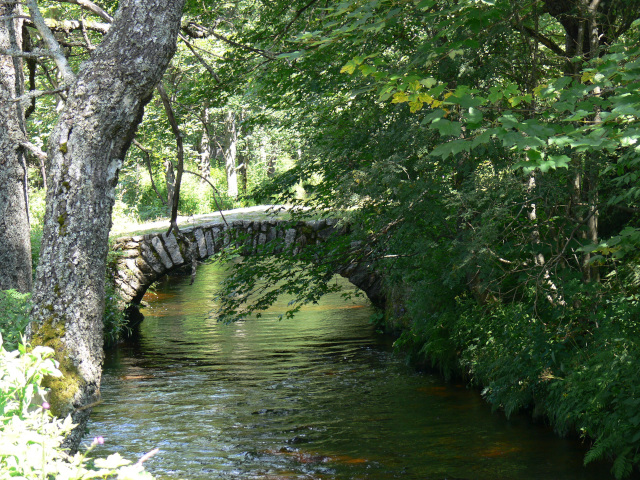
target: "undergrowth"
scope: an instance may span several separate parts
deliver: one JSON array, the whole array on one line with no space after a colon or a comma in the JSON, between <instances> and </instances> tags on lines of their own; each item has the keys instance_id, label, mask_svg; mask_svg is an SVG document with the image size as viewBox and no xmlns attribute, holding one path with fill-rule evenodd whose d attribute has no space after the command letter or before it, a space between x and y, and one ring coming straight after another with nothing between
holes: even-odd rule
<instances>
[{"instance_id":1,"label":"undergrowth","mask_svg":"<svg viewBox=\"0 0 640 480\"><path fill-rule=\"evenodd\" d=\"M60 377L61 373L53 357L53 350L47 347L39 346L32 349L23 343L19 344L17 350L7 351L0 335L0 478L17 478L27 480L53 479L60 480L72 480L106 478L149 480L155 477L144 470L141 460L134 464L117 454L104 458L91 459L87 456L95 446L104 442L103 437L96 437L84 451L71 456L62 447L63 438L75 427L70 416L64 419L52 416L46 399L47 391L41 385L45 376Z\"/></svg>"},{"instance_id":2,"label":"undergrowth","mask_svg":"<svg viewBox=\"0 0 640 480\"><path fill-rule=\"evenodd\" d=\"M414 309L412 323L396 343L398 347L410 353L414 361L422 361L440 369L446 375L456 374L465 376L471 384L482 389L482 394L494 409L502 409L507 416L524 409L546 417L559 435L575 431L592 444L584 460L585 464L602 459L613 461L612 472L617 479L628 477L640 463L640 386L637 381L637 373L640 362L640 296L582 294L577 291L570 306L541 309L533 301L508 304L492 304L478 305L475 300L461 296L451 308L433 315L418 314Z\"/></svg>"}]
</instances>

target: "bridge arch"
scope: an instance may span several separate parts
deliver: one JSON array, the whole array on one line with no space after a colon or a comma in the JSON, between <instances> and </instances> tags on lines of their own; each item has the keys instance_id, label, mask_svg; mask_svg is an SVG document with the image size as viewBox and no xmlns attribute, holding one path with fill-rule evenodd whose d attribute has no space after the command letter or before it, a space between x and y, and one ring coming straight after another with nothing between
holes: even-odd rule
<instances>
[{"instance_id":1,"label":"bridge arch","mask_svg":"<svg viewBox=\"0 0 640 480\"><path fill-rule=\"evenodd\" d=\"M277 219L265 220L236 220L227 224L220 222L212 222L193 227L181 229L179 234L156 233L118 238L111 247L117 254L115 269L115 284L123 300L128 304L139 304L148 288L161 277L175 270L192 264L194 260L201 261L220 252L232 244L241 248L244 255L251 255L258 247L278 239L282 249L289 248L297 249L324 241L333 235L344 234L346 230L337 228L337 220L331 219L293 222ZM343 276L365 293L375 306L384 307L384 298L381 277L366 264L350 264L342 267L335 273Z\"/></svg>"}]
</instances>

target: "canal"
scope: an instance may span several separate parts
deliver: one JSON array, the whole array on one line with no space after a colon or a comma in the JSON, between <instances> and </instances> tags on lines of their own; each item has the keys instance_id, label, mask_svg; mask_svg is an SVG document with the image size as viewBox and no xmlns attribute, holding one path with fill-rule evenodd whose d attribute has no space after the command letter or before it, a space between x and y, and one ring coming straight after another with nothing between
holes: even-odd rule
<instances>
[{"instance_id":1,"label":"canal","mask_svg":"<svg viewBox=\"0 0 640 480\"><path fill-rule=\"evenodd\" d=\"M371 313L365 299L345 302L338 294L325 298L321 304L307 307L293 319L278 320L287 307L286 298L260 319L251 318L232 325L219 324L211 314L219 282L224 278L224 269L214 263L201 266L195 284L181 278L166 280L144 299L150 304L143 311L145 318L133 340L107 353L101 389L103 402L93 410L89 438L100 434L106 441L97 454L119 453L132 460L157 447L161 451L144 465L160 479L364 479L585 480L610 478L609 465L582 465L585 448L578 439L558 439L549 429L522 416L507 420L502 413L492 413L476 391L459 384L447 384L437 376L417 372L392 353L389 338L376 333L369 321Z\"/></svg>"}]
</instances>

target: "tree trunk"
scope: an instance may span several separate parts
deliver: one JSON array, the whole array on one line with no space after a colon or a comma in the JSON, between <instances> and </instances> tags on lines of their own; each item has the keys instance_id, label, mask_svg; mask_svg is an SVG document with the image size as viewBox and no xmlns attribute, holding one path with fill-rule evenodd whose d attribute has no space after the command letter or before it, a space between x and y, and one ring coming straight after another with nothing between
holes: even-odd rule
<instances>
[{"instance_id":1,"label":"tree trunk","mask_svg":"<svg viewBox=\"0 0 640 480\"><path fill-rule=\"evenodd\" d=\"M170 227L167 233L168 236L173 229L177 233L179 230L177 223L178 208L180 199L180 193L182 177L184 169L184 154L183 137L178 124L171 104L171 100L165 90L161 81L157 86L157 90L162 100L166 115L173 133L176 140L176 148L177 166L173 183L171 190L171 197L169 202L170 212ZM171 163L168 159L168 164L171 165Z\"/></svg>"},{"instance_id":2,"label":"tree trunk","mask_svg":"<svg viewBox=\"0 0 640 480\"><path fill-rule=\"evenodd\" d=\"M567 59L564 69L566 75L578 79L586 61L599 57L608 43L628 28L637 16L636 12L640 4L637 0L615 0L604 2L597 0L544 0L547 11L561 23L565 31L565 50ZM584 160L584 171L581 158L575 158L576 170L573 180L571 205L575 211L570 208L567 214L572 215L582 224L587 214L585 229L580 232L580 237L593 243L598 243L598 219L599 213L597 209L598 193L595 178L585 178L585 170L589 172L591 160ZM591 265L591 256L587 253L582 256L582 273L585 281L600 281L598 268ZM593 117L594 123L599 123L601 119L597 107ZM614 33L611 29L613 25L617 25L618 32ZM593 93L597 95L601 93L597 88Z\"/></svg>"},{"instance_id":3,"label":"tree trunk","mask_svg":"<svg viewBox=\"0 0 640 480\"><path fill-rule=\"evenodd\" d=\"M23 292L31 291L32 283L31 251L27 193L27 169L24 149L18 143L20 138L25 138L24 112L20 103L11 101L23 93L24 79L22 73L22 63L20 59L7 56L0 56L0 290L13 289ZM12 17L20 15L19 3L2 3L0 7L0 47L7 49L21 49L21 35L15 34L22 31L22 19Z\"/></svg>"},{"instance_id":4,"label":"tree trunk","mask_svg":"<svg viewBox=\"0 0 640 480\"><path fill-rule=\"evenodd\" d=\"M237 161L237 149L238 135L235 111L230 110L226 112L225 125L225 136L224 155L227 180L227 193L229 197L236 198L238 194Z\"/></svg>"},{"instance_id":5,"label":"tree trunk","mask_svg":"<svg viewBox=\"0 0 640 480\"><path fill-rule=\"evenodd\" d=\"M174 196L175 178L175 173L172 161L167 158L164 163L165 169L165 183L167 194L167 199L168 215L171 215L171 211L172 209Z\"/></svg>"},{"instance_id":6,"label":"tree trunk","mask_svg":"<svg viewBox=\"0 0 640 480\"><path fill-rule=\"evenodd\" d=\"M237 169L239 170L241 177L241 182L243 196L247 194L248 182L248 156L242 153L238 155L240 162Z\"/></svg>"},{"instance_id":7,"label":"tree trunk","mask_svg":"<svg viewBox=\"0 0 640 480\"><path fill-rule=\"evenodd\" d=\"M276 158L274 154L267 156L267 142L266 137L263 137L261 141L260 148L260 152L261 164L266 166L266 174L268 178L272 178L275 174L276 168Z\"/></svg>"},{"instance_id":8,"label":"tree trunk","mask_svg":"<svg viewBox=\"0 0 640 480\"><path fill-rule=\"evenodd\" d=\"M205 107L200 118L203 126L202 136L198 146L199 150L199 167L202 183L206 183L210 177L212 149L212 140L209 134L210 115L209 110Z\"/></svg>"},{"instance_id":9,"label":"tree trunk","mask_svg":"<svg viewBox=\"0 0 640 480\"><path fill-rule=\"evenodd\" d=\"M83 64L70 89L66 105L50 138L47 204L40 260L35 281L32 333L33 343L53 346L64 374L64 379L50 379L52 411L57 414L71 413L79 425L68 444L77 446L92 403L98 400L103 356L103 333L104 289L108 239L119 169L143 115L143 111L175 50L183 0L124 0L120 5L110 30L88 61Z\"/></svg>"}]
</instances>

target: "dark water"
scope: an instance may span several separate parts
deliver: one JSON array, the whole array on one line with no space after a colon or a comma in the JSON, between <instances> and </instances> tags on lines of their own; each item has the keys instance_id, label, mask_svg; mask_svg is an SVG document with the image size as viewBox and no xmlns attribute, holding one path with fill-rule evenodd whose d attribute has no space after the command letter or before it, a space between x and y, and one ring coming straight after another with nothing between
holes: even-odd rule
<instances>
[{"instance_id":1,"label":"dark water","mask_svg":"<svg viewBox=\"0 0 640 480\"><path fill-rule=\"evenodd\" d=\"M494 480L561 479L600 480L610 478L608 465L582 467L583 447L579 442L556 438L549 430L522 417L507 421L501 413L492 414L477 392L442 382L438 377L416 373L391 354L387 340L375 334L368 321L370 312L364 301L345 304L339 296L327 298L322 305L310 307L293 320L278 321L277 317L286 307L286 301L264 317L226 326L208 317L216 287L223 275L219 266L201 266L195 285L189 286L187 280L173 280L160 286L146 311L138 339L107 354L102 387L103 403L93 411L90 436L101 435L107 440L99 455L119 452L131 460L158 446L161 451L144 465L159 478L214 479L465 479Z\"/></svg>"}]
</instances>

